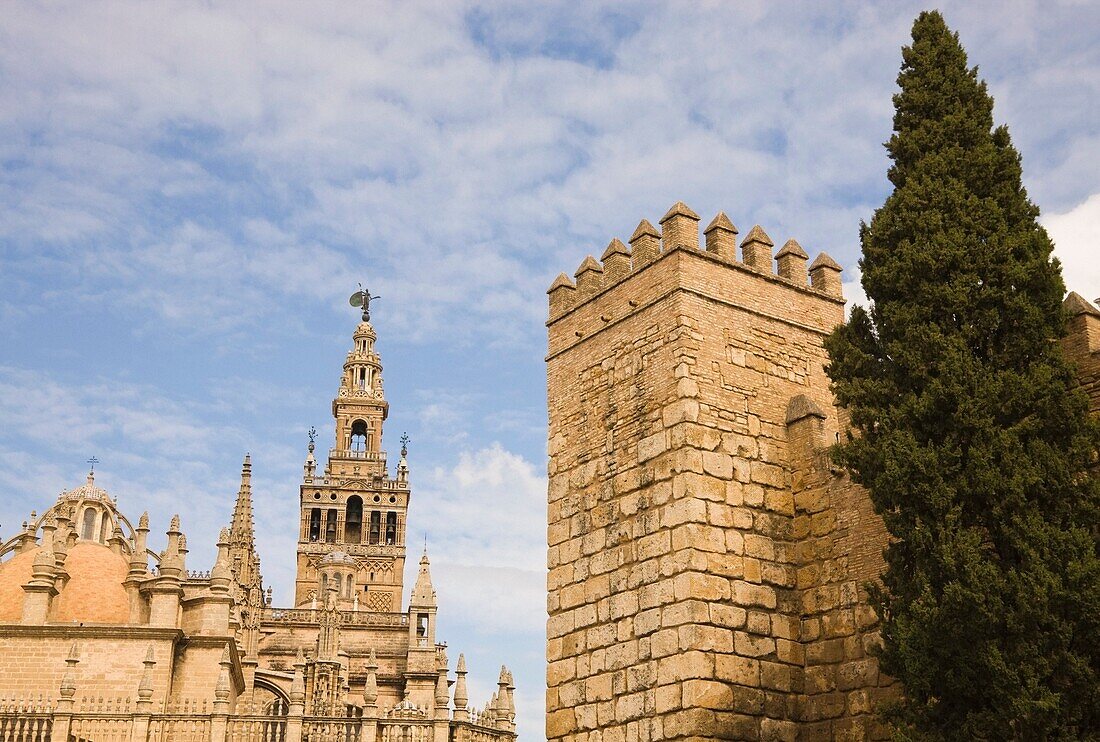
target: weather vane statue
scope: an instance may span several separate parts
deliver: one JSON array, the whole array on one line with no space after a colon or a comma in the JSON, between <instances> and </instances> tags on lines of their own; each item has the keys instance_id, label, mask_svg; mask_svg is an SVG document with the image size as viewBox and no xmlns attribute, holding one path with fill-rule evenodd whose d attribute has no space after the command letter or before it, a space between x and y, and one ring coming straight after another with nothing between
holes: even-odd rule
<instances>
[{"instance_id":1,"label":"weather vane statue","mask_svg":"<svg viewBox=\"0 0 1100 742\"><path fill-rule=\"evenodd\" d=\"M351 295L349 299L350 306L362 308L362 318L364 322L370 322L370 301L381 298L378 296L372 296L368 290L363 288L362 284L359 282L359 290Z\"/></svg>"}]
</instances>

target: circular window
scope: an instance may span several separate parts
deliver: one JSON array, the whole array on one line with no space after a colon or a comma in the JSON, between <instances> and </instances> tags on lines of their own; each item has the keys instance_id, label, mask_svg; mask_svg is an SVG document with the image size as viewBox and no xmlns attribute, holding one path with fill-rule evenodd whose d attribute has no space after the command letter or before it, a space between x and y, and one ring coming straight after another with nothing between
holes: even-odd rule
<instances>
[{"instance_id":1,"label":"circular window","mask_svg":"<svg viewBox=\"0 0 1100 742\"><path fill-rule=\"evenodd\" d=\"M391 503L395 503L396 501L396 500L395 496L391 496L389 499L390 504Z\"/></svg>"},{"instance_id":2,"label":"circular window","mask_svg":"<svg viewBox=\"0 0 1100 742\"><path fill-rule=\"evenodd\" d=\"M319 492L315 492L314 494L314 498L319 500L321 498L321 494Z\"/></svg>"},{"instance_id":3,"label":"circular window","mask_svg":"<svg viewBox=\"0 0 1100 742\"><path fill-rule=\"evenodd\" d=\"M330 496L330 499L335 501L337 499L337 495L336 493L332 493Z\"/></svg>"},{"instance_id":4,"label":"circular window","mask_svg":"<svg viewBox=\"0 0 1100 742\"><path fill-rule=\"evenodd\" d=\"M381 500L380 496L376 495L373 498L376 503L380 502Z\"/></svg>"}]
</instances>

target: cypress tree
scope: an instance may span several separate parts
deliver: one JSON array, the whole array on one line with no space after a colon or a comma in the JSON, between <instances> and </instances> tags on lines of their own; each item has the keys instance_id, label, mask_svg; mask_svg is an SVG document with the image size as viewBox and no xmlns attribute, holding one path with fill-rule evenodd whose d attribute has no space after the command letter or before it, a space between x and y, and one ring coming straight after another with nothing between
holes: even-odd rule
<instances>
[{"instance_id":1,"label":"cypress tree","mask_svg":"<svg viewBox=\"0 0 1100 742\"><path fill-rule=\"evenodd\" d=\"M898 80L888 176L895 189L861 231L863 285L871 303L869 310L858 307L827 341L835 397L849 412L854 433L835 448L836 457L868 491L891 536L884 576L869 588L882 625L881 668L904 683L905 697L886 713L902 739L1021 740L1100 738L1100 566L1097 537L1100 489L1088 469L1096 462L1100 429L1057 341L1064 333L1062 270L1021 182L1021 162L1004 126L994 128L992 98L939 12L924 12L915 21Z\"/></svg>"}]
</instances>

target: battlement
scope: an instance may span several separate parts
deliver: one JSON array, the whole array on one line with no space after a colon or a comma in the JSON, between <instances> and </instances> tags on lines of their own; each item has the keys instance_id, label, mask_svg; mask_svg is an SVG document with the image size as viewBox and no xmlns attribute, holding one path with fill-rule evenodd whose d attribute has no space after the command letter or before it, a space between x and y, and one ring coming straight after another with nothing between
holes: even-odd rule
<instances>
[{"instance_id":1,"label":"battlement","mask_svg":"<svg viewBox=\"0 0 1100 742\"><path fill-rule=\"evenodd\" d=\"M549 287L549 324L600 296L678 250L694 253L754 277L769 280L778 286L785 286L843 302L840 276L842 267L826 253L822 251L809 266L809 256L796 240L790 238L773 257L774 243L761 226L755 225L740 243L741 260L736 259L738 230L724 212L719 212L703 231L705 239L701 247L699 236L700 217L683 202L676 202L659 221L660 230L643 218L629 240L629 247L617 238L612 239L598 262L592 255L586 256L574 274L575 281L562 272Z\"/></svg>"},{"instance_id":2,"label":"battlement","mask_svg":"<svg viewBox=\"0 0 1100 742\"><path fill-rule=\"evenodd\" d=\"M562 273L549 288L549 359L629 319L647 315L650 308L661 305L658 313L669 311L673 305L665 301L670 295L692 296L714 306L721 305L824 336L843 320L844 299L841 288L841 267L823 251L808 267L809 256L794 238L787 241L773 258L773 242L760 226L754 226L741 243L742 260L737 260L737 229L723 212L718 214L704 230L705 244L699 246L699 217L682 202L677 202L660 221L660 231L644 218L629 240L629 247L617 238L612 240L598 262L592 255L585 257L575 274L575 283Z\"/></svg>"}]
</instances>

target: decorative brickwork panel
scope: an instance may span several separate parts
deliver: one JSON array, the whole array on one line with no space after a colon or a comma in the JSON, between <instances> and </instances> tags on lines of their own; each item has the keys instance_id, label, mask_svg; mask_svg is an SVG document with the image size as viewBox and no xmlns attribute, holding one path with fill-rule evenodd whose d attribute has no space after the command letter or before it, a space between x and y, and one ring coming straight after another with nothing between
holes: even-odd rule
<instances>
[{"instance_id":1,"label":"decorative brickwork panel","mask_svg":"<svg viewBox=\"0 0 1100 742\"><path fill-rule=\"evenodd\" d=\"M392 593L385 591L376 591L366 593L365 598L365 604L366 610L380 612L387 612L393 610L393 600Z\"/></svg>"}]
</instances>

